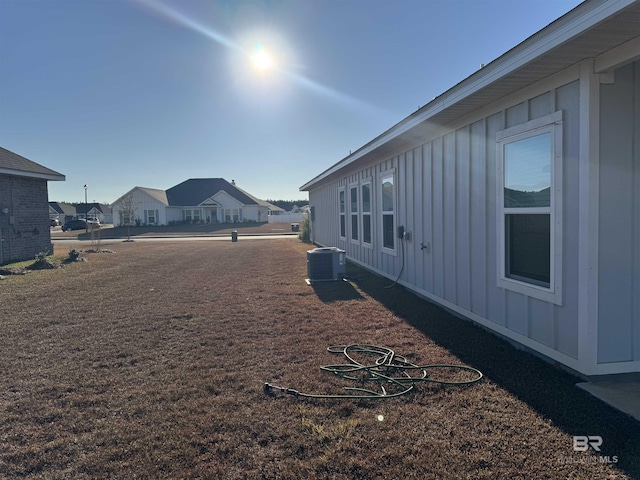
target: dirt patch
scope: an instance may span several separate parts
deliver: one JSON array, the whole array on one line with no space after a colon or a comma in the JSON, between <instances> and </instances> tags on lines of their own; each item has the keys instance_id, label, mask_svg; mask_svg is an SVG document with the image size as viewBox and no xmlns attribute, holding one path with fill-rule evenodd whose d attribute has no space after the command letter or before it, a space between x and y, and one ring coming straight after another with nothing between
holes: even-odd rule
<instances>
[{"instance_id":1,"label":"dirt patch","mask_svg":"<svg viewBox=\"0 0 640 480\"><path fill-rule=\"evenodd\" d=\"M162 243L118 241L117 255L95 255L87 262L25 276L6 277L0 290L0 366L1 443L0 476L38 478L119 478L330 479L551 478L631 478L639 476L640 429L637 424L573 386L576 379L398 287L384 289L390 282L349 266L349 274L361 281L329 283L312 287L306 284L306 246L292 239ZM414 364L437 363L468 365L484 372L483 380L464 388L422 384L405 396L387 400L305 400L283 393L265 395L264 382L312 393L342 391L341 379L320 371L320 366L337 362L327 346L352 343L382 345L396 350ZM602 463L594 452L575 453L572 448L572 435L602 435L602 455L617 456L616 464Z\"/></svg>"}]
</instances>

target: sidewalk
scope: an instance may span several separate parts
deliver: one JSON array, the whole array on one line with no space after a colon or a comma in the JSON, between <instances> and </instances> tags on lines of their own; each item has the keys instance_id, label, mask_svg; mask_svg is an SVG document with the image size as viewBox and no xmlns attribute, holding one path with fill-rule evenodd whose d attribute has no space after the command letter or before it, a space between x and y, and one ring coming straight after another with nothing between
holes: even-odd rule
<instances>
[{"instance_id":1,"label":"sidewalk","mask_svg":"<svg viewBox=\"0 0 640 480\"><path fill-rule=\"evenodd\" d=\"M215 224L191 225L153 226L141 227L114 227L110 225L105 225L98 230L87 232L80 230L62 232L61 227L55 227L51 229L51 241L66 240L90 240L95 237L104 240L110 239L137 238L145 237L154 238L209 237L230 237L232 232L236 231L238 236L277 235L297 236L298 232L292 232L291 224L287 223L264 223Z\"/></svg>"}]
</instances>

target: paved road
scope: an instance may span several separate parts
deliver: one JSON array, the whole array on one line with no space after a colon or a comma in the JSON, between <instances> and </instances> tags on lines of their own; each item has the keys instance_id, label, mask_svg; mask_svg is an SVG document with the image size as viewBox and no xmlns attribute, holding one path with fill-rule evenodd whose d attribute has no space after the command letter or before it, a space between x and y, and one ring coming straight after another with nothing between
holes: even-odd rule
<instances>
[{"instance_id":1,"label":"paved road","mask_svg":"<svg viewBox=\"0 0 640 480\"><path fill-rule=\"evenodd\" d=\"M231 236L203 236L199 235L197 236L143 236L131 237L136 242L171 241L224 241L231 242ZM238 235L238 241L255 240L268 240L279 239L298 240L297 234L283 234L279 235ZM91 242L91 239L81 240L77 238L58 238L52 237L52 243L70 243L77 242L82 243ZM123 238L115 238L111 239L102 239L101 243L121 242L127 239Z\"/></svg>"}]
</instances>

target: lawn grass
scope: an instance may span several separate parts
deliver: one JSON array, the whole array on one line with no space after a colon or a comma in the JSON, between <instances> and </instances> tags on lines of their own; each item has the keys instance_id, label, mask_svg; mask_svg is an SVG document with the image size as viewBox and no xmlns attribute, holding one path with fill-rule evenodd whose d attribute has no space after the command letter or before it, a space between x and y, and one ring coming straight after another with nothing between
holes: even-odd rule
<instances>
[{"instance_id":1,"label":"lawn grass","mask_svg":"<svg viewBox=\"0 0 640 480\"><path fill-rule=\"evenodd\" d=\"M84 254L89 261L69 264L63 268L7 277L0 284L0 409L0 476L8 478L101 478L340 479L538 478L632 478L640 476L640 429L638 424L574 387L576 379L400 288L384 289L390 282L350 266L350 274L362 280L307 286L305 251L311 247L293 240L244 240L237 242L101 242L116 253ZM465 364L481 369L486 376L480 383L461 388L422 384L407 396L383 400L304 400L287 394L265 395L264 382L312 393L334 392L338 381L318 368L338 360L326 351L328 345L362 343L388 346L415 363ZM573 453L572 435L602 435L604 455L617 456L617 464L603 464L592 452ZM56 245L56 254L65 255L72 244Z\"/></svg>"}]
</instances>

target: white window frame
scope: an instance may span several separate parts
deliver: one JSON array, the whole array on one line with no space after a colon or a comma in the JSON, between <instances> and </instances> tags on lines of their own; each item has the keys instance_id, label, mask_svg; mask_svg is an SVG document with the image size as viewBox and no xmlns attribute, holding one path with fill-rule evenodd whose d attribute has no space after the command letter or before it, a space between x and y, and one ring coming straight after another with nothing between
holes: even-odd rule
<instances>
[{"instance_id":1,"label":"white window frame","mask_svg":"<svg viewBox=\"0 0 640 480\"><path fill-rule=\"evenodd\" d=\"M398 188L395 168L381 173L378 176L378 191L379 219L380 219L378 231L380 248L382 253L397 256L397 249L398 241L396 233L398 224L397 219L397 206ZM394 188L393 197L393 211L391 212L393 215L393 230L394 248L389 248L384 245L384 216L389 214L389 212L383 210L383 191L382 184L383 180L390 177L393 177L393 184Z\"/></svg>"},{"instance_id":2,"label":"white window frame","mask_svg":"<svg viewBox=\"0 0 640 480\"><path fill-rule=\"evenodd\" d=\"M156 225L158 221L156 213L158 211L154 209L147 209L145 212L147 220L147 222L145 223L152 225ZM153 222L152 223L151 218L153 218Z\"/></svg>"},{"instance_id":3,"label":"white window frame","mask_svg":"<svg viewBox=\"0 0 640 480\"><path fill-rule=\"evenodd\" d=\"M347 235L346 210L346 205L347 200L346 193L346 188L343 186L338 189L338 233L340 240L346 241ZM344 221L344 232L342 227ZM341 194L342 196L342 206L341 203Z\"/></svg>"},{"instance_id":4,"label":"white window frame","mask_svg":"<svg viewBox=\"0 0 640 480\"><path fill-rule=\"evenodd\" d=\"M496 133L497 151L497 203L497 270L498 274L497 283L499 287L547 302L562 305L562 207L563 131L562 110L553 113ZM505 145L539 135L550 133L552 145L550 203L550 207L504 208L504 149ZM506 242L505 217L510 214L550 214L550 281L548 287L507 276Z\"/></svg>"},{"instance_id":5,"label":"white window frame","mask_svg":"<svg viewBox=\"0 0 640 480\"><path fill-rule=\"evenodd\" d=\"M373 211L374 209L372 181L368 178L362 181L360 185L360 212L361 218L360 225L361 223L360 234L362 247L373 248L373 241L375 233L373 218L374 219ZM369 231L370 242L365 242L364 229L364 217L368 215L369 219L370 233ZM369 212L364 212L364 201L363 190L366 185L369 189Z\"/></svg>"},{"instance_id":6,"label":"white window frame","mask_svg":"<svg viewBox=\"0 0 640 480\"><path fill-rule=\"evenodd\" d=\"M349 238L351 243L358 245L360 244L361 224L359 213L361 209L360 200L360 194L358 184L354 183L349 185L347 192L348 196L349 224L348 223ZM355 189L356 197L356 207L354 212L352 205L352 194ZM354 238L354 231L353 224L355 218L356 234L356 238Z\"/></svg>"}]
</instances>

